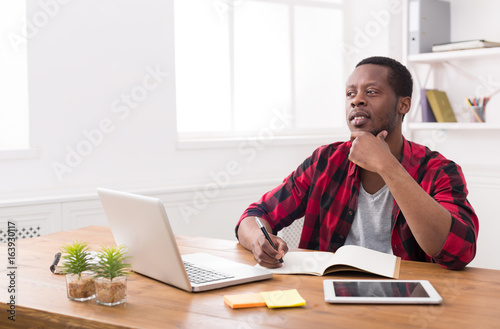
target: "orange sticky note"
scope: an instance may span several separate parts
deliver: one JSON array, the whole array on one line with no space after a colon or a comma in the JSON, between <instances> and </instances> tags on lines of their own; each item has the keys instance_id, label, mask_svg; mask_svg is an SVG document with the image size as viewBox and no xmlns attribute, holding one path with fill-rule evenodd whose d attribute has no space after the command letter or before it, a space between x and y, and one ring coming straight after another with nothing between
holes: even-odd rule
<instances>
[{"instance_id":1,"label":"orange sticky note","mask_svg":"<svg viewBox=\"0 0 500 329\"><path fill-rule=\"evenodd\" d=\"M250 293L252 294L230 295L225 295L224 300L225 304L234 309L236 308L240 308L259 307L266 306L266 303L263 297L260 293Z\"/></svg>"}]
</instances>

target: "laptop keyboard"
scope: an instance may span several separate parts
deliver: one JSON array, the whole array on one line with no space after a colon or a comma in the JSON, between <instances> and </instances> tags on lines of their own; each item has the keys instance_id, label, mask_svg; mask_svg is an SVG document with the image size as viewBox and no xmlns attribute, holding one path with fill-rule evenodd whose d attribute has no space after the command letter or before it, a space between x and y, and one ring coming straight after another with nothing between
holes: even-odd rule
<instances>
[{"instance_id":1,"label":"laptop keyboard","mask_svg":"<svg viewBox=\"0 0 500 329\"><path fill-rule=\"evenodd\" d=\"M233 278L233 276L211 270L204 269L196 266L191 263L184 261L184 265L189 278L190 282L195 284L199 284L227 279L229 278Z\"/></svg>"}]
</instances>

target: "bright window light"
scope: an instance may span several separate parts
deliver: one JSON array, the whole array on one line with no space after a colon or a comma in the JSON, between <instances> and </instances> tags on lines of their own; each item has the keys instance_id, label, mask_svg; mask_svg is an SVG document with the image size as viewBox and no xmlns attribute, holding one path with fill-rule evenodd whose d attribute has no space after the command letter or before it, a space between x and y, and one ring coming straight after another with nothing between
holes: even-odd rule
<instances>
[{"instance_id":1,"label":"bright window light","mask_svg":"<svg viewBox=\"0 0 500 329\"><path fill-rule=\"evenodd\" d=\"M26 149L29 148L29 127L28 94L27 60L26 41L26 35L23 31L26 20L26 1L0 1L0 33L2 37L0 41L0 150Z\"/></svg>"},{"instance_id":2,"label":"bright window light","mask_svg":"<svg viewBox=\"0 0 500 329\"><path fill-rule=\"evenodd\" d=\"M343 27L342 1L219 0L178 0L174 3L176 72L177 124L179 136L214 137L231 137L248 135L268 126L278 112L291 118L285 129L279 132L283 135L322 134L345 127L344 112L344 85L343 58L341 50Z\"/></svg>"}]
</instances>

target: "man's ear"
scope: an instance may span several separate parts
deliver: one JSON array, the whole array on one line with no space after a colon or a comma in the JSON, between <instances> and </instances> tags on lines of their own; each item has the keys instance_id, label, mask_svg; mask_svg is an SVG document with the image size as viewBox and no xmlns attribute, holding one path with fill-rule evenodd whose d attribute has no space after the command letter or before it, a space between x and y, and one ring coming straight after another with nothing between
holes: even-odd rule
<instances>
[{"instance_id":1,"label":"man's ear","mask_svg":"<svg viewBox=\"0 0 500 329\"><path fill-rule=\"evenodd\" d=\"M411 106L411 97L407 97L399 97L398 112L398 113L403 115L407 114L410 110Z\"/></svg>"}]
</instances>

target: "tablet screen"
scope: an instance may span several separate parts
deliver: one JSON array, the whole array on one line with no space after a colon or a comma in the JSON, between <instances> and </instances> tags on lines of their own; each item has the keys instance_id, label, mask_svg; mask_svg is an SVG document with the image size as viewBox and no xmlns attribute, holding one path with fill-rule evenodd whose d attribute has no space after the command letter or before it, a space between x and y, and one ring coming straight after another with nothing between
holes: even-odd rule
<instances>
[{"instance_id":1,"label":"tablet screen","mask_svg":"<svg viewBox=\"0 0 500 329\"><path fill-rule=\"evenodd\" d=\"M373 282L351 281L340 282L336 281L332 283L334 287L335 296L338 297L410 297L430 297L420 282L399 282L389 281Z\"/></svg>"}]
</instances>

